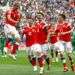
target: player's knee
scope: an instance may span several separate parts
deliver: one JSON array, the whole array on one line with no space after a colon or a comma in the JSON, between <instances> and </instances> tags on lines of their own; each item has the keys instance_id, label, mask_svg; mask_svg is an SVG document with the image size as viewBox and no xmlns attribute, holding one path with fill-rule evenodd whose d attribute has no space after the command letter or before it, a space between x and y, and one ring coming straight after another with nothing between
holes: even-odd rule
<instances>
[{"instance_id":1,"label":"player's knee","mask_svg":"<svg viewBox=\"0 0 75 75\"><path fill-rule=\"evenodd\" d=\"M51 52L53 52L53 49L51 49Z\"/></svg>"},{"instance_id":2,"label":"player's knee","mask_svg":"<svg viewBox=\"0 0 75 75\"><path fill-rule=\"evenodd\" d=\"M60 53L61 60L65 59L64 58L64 57L63 53Z\"/></svg>"},{"instance_id":3,"label":"player's knee","mask_svg":"<svg viewBox=\"0 0 75 75\"><path fill-rule=\"evenodd\" d=\"M47 64L49 65L50 63L50 58L48 56L46 59Z\"/></svg>"},{"instance_id":4,"label":"player's knee","mask_svg":"<svg viewBox=\"0 0 75 75\"><path fill-rule=\"evenodd\" d=\"M20 38L16 38L16 42L20 42L22 40Z\"/></svg>"},{"instance_id":5,"label":"player's knee","mask_svg":"<svg viewBox=\"0 0 75 75\"><path fill-rule=\"evenodd\" d=\"M68 57L71 62L72 60L71 54L68 54Z\"/></svg>"},{"instance_id":6,"label":"player's knee","mask_svg":"<svg viewBox=\"0 0 75 75\"><path fill-rule=\"evenodd\" d=\"M33 57L32 60L36 61L36 57Z\"/></svg>"}]
</instances>

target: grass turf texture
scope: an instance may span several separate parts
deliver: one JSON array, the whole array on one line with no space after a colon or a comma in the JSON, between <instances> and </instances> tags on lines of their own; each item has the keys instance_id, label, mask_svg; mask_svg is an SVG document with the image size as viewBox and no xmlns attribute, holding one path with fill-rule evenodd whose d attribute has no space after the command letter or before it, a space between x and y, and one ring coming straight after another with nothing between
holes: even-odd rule
<instances>
[{"instance_id":1,"label":"grass turf texture","mask_svg":"<svg viewBox=\"0 0 75 75\"><path fill-rule=\"evenodd\" d=\"M17 55L17 60L16 61L9 57L3 58L3 56L2 58L0 54L0 75L39 75L39 69L37 72L33 72L33 70L31 64L28 62L26 53L23 51L22 52L18 52ZM75 75L75 73L71 71L69 71L65 73L63 72L63 68L61 62L57 63L53 63L50 70L48 72L47 67L46 65L45 72L43 75ZM73 57L75 60L75 53L74 51Z\"/></svg>"}]
</instances>

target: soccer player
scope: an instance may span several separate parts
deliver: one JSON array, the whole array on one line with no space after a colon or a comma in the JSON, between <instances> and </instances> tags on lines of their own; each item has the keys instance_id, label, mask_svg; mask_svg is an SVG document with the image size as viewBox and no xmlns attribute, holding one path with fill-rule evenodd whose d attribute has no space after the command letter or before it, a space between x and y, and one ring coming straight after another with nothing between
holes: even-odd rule
<instances>
[{"instance_id":1,"label":"soccer player","mask_svg":"<svg viewBox=\"0 0 75 75\"><path fill-rule=\"evenodd\" d=\"M72 25L68 22L66 20L66 16L63 14L59 14L58 23L57 27L57 31L59 36L59 38L62 44L65 44L66 49L65 47L65 49L66 51L71 65L72 71L75 71L75 67L73 61L71 54L72 53L72 49L71 38L71 34L73 30ZM68 68L65 61L65 57L64 59L62 52L61 55L61 59L63 60L64 66L64 71L68 71Z\"/></svg>"},{"instance_id":2,"label":"soccer player","mask_svg":"<svg viewBox=\"0 0 75 75\"><path fill-rule=\"evenodd\" d=\"M50 42L51 54L52 58L52 62L56 62L54 61L58 62L58 52L56 48L55 50L55 43L59 42L58 41L58 34L56 34L55 29L55 25L51 25L49 30L48 31L48 35L47 39L51 40L48 42ZM54 53L56 57L56 60L54 60Z\"/></svg>"},{"instance_id":3,"label":"soccer player","mask_svg":"<svg viewBox=\"0 0 75 75\"><path fill-rule=\"evenodd\" d=\"M26 40L25 43L27 48L28 58L33 67L33 71L37 71L36 60L36 55L35 57L32 49L31 51L31 47L34 43L34 39L36 41L35 39L37 38L33 38L38 34L35 34L35 28L33 26L33 22L30 18L28 21L28 24L26 25L25 26L22 30L22 32L20 32L24 35L23 36L25 35L26 36Z\"/></svg>"},{"instance_id":4,"label":"soccer player","mask_svg":"<svg viewBox=\"0 0 75 75\"><path fill-rule=\"evenodd\" d=\"M29 47L30 47L30 53L32 53L28 55L29 60L31 63L33 67L33 70L36 71L37 71L37 67L39 63L40 69L40 74L42 74L44 70L44 63L45 61L43 56L41 47L40 42L40 35L39 37L40 31L40 27L39 26L35 24L32 24L28 23L30 24L29 27L26 27L23 32L26 36L26 46ZM37 65L36 60L37 58L38 63Z\"/></svg>"},{"instance_id":5,"label":"soccer player","mask_svg":"<svg viewBox=\"0 0 75 75\"><path fill-rule=\"evenodd\" d=\"M38 61L40 68L40 73L42 74L44 69L45 59L47 61L48 67L49 69L50 61L50 60L48 56L48 44L46 40L47 40L47 27L45 21L43 21L44 14L40 12L37 14L37 20L35 24L35 25L37 29L38 34L37 32L38 40L38 44L41 45L42 50L41 54L42 52L42 57L41 55L38 59ZM40 35L41 35L41 36L40 37ZM44 63L43 64L43 62L44 62Z\"/></svg>"},{"instance_id":6,"label":"soccer player","mask_svg":"<svg viewBox=\"0 0 75 75\"><path fill-rule=\"evenodd\" d=\"M46 61L48 66L48 71L50 68L50 66L51 62L49 53L50 45L49 40L48 42L47 37L49 32L48 31L50 28L50 26L49 23L47 27L46 25L42 31L43 31L42 37L43 35L42 41L43 39L41 46L42 44L42 49L45 56Z\"/></svg>"},{"instance_id":7,"label":"soccer player","mask_svg":"<svg viewBox=\"0 0 75 75\"><path fill-rule=\"evenodd\" d=\"M16 59L15 54L16 56L16 52L18 48L18 46L20 42L20 37L19 33L16 29L17 24L19 23L21 18L21 14L19 8L19 4L17 3L16 2L13 6L13 7L6 11L5 17L5 21L6 23L4 27L4 30L6 37L7 38L5 50L8 51L6 49L10 49L8 47L10 42L11 44L12 42L13 47L11 48L10 55L14 58L12 59ZM14 38L14 42L13 40Z\"/></svg>"}]
</instances>

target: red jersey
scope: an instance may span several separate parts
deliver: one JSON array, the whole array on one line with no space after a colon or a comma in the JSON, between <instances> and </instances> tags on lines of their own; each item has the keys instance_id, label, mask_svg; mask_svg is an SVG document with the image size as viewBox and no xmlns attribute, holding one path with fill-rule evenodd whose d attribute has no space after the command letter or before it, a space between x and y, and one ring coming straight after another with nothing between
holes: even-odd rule
<instances>
[{"instance_id":1,"label":"red jersey","mask_svg":"<svg viewBox=\"0 0 75 75\"><path fill-rule=\"evenodd\" d=\"M46 41L47 39L49 26L45 26L43 30L42 28L42 44L48 43Z\"/></svg>"},{"instance_id":2,"label":"red jersey","mask_svg":"<svg viewBox=\"0 0 75 75\"><path fill-rule=\"evenodd\" d=\"M51 44L55 44L58 40L58 33L57 35L55 29L53 28L51 28L47 31L50 33L54 33L56 34L50 34L50 42Z\"/></svg>"},{"instance_id":3,"label":"red jersey","mask_svg":"<svg viewBox=\"0 0 75 75\"><path fill-rule=\"evenodd\" d=\"M44 22L40 21L38 22L36 22L35 26L37 30L37 35L38 39L37 39L39 44L44 44L46 39L46 33L44 28L45 24Z\"/></svg>"},{"instance_id":4,"label":"red jersey","mask_svg":"<svg viewBox=\"0 0 75 75\"><path fill-rule=\"evenodd\" d=\"M34 25L34 27L32 27L32 38L33 44L39 43L38 42L38 34L37 29Z\"/></svg>"},{"instance_id":5,"label":"red jersey","mask_svg":"<svg viewBox=\"0 0 75 75\"><path fill-rule=\"evenodd\" d=\"M10 9L12 10L8 10L6 13L6 23L14 26L17 25L18 22L20 21L21 15L19 11L20 10L16 10Z\"/></svg>"},{"instance_id":6,"label":"red jersey","mask_svg":"<svg viewBox=\"0 0 75 75\"><path fill-rule=\"evenodd\" d=\"M70 24L66 22L65 21L62 25L62 23L57 25L57 31L59 35L59 39L63 41L67 42L71 41L71 33L63 34L60 33L64 33L70 31L72 29L71 24Z\"/></svg>"},{"instance_id":7,"label":"red jersey","mask_svg":"<svg viewBox=\"0 0 75 75\"><path fill-rule=\"evenodd\" d=\"M44 28L45 24L44 22L40 21L39 21L35 23L35 26L40 29L40 30Z\"/></svg>"},{"instance_id":8,"label":"red jersey","mask_svg":"<svg viewBox=\"0 0 75 75\"><path fill-rule=\"evenodd\" d=\"M26 35L26 45L27 47L31 46L36 43L38 43L38 38L37 34L36 27L25 27L22 32L22 33Z\"/></svg>"},{"instance_id":9,"label":"red jersey","mask_svg":"<svg viewBox=\"0 0 75 75\"><path fill-rule=\"evenodd\" d=\"M29 47L32 45L32 29L29 27L25 27L22 32L24 36L25 33L26 37L26 46Z\"/></svg>"}]
</instances>

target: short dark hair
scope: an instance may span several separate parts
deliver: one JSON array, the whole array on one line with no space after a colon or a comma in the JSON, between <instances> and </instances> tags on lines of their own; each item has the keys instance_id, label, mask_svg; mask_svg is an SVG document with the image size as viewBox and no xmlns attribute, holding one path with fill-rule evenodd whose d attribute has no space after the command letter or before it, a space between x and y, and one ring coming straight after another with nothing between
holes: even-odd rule
<instances>
[{"instance_id":1,"label":"short dark hair","mask_svg":"<svg viewBox=\"0 0 75 75\"><path fill-rule=\"evenodd\" d=\"M59 14L59 16L60 16L65 20L66 19L66 15L64 14Z\"/></svg>"},{"instance_id":2,"label":"short dark hair","mask_svg":"<svg viewBox=\"0 0 75 75\"><path fill-rule=\"evenodd\" d=\"M38 12L37 15L42 15L44 18L44 13L42 12Z\"/></svg>"},{"instance_id":3,"label":"short dark hair","mask_svg":"<svg viewBox=\"0 0 75 75\"><path fill-rule=\"evenodd\" d=\"M13 6L19 7L19 3L14 3Z\"/></svg>"}]
</instances>

